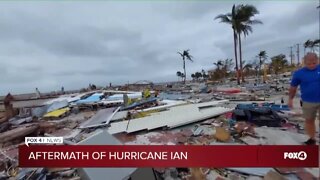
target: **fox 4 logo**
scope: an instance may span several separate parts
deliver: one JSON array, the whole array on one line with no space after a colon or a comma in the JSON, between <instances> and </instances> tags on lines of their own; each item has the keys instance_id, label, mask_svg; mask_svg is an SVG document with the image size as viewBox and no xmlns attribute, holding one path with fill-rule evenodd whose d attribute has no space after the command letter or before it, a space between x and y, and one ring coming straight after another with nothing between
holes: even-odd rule
<instances>
[{"instance_id":1,"label":"fox 4 logo","mask_svg":"<svg viewBox=\"0 0 320 180\"><path fill-rule=\"evenodd\" d=\"M284 152L284 159L295 159L302 160L302 161L306 159L307 157L307 153L303 151L299 151L301 152Z\"/></svg>"}]
</instances>

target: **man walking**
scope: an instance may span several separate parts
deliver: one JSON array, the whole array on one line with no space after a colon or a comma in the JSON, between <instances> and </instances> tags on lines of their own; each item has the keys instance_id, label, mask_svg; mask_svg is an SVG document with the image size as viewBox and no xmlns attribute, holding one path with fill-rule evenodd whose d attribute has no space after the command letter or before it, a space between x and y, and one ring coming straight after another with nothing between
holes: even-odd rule
<instances>
[{"instance_id":1,"label":"man walking","mask_svg":"<svg viewBox=\"0 0 320 180\"><path fill-rule=\"evenodd\" d=\"M303 112L303 116L305 119L305 129L307 134L310 138L303 144L310 145L316 145L315 135L316 129L315 121L318 111L320 114L320 70L319 59L315 53L307 53L304 60L305 67L302 68L296 71L293 75L289 92L289 99L288 104L290 108L293 108L293 100L295 96L298 86L300 85L301 94L301 98L303 103L302 108Z\"/></svg>"}]
</instances>

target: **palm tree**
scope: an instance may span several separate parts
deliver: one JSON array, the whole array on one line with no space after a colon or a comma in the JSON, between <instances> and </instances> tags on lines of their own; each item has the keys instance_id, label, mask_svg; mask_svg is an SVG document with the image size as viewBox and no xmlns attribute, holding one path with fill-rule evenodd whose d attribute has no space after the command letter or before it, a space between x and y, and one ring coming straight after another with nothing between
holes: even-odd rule
<instances>
[{"instance_id":1,"label":"palm tree","mask_svg":"<svg viewBox=\"0 0 320 180\"><path fill-rule=\"evenodd\" d=\"M201 71L202 75L206 74L205 73L205 70L203 68Z\"/></svg>"},{"instance_id":2,"label":"palm tree","mask_svg":"<svg viewBox=\"0 0 320 180\"><path fill-rule=\"evenodd\" d=\"M239 68L238 66L237 49L237 35L236 30L237 18L237 14L239 10L239 6L237 6L233 5L231 13L223 14L221 14L215 17L215 19L220 19L220 22L223 23L230 24L232 26L233 32L234 47L234 51L236 67L235 66L237 76L237 80L238 86L240 83L240 77L238 72Z\"/></svg>"},{"instance_id":3,"label":"palm tree","mask_svg":"<svg viewBox=\"0 0 320 180\"><path fill-rule=\"evenodd\" d=\"M310 40L308 40L304 43L304 47L305 49L310 48L311 50L311 48L314 43L314 42L309 39Z\"/></svg>"},{"instance_id":4,"label":"palm tree","mask_svg":"<svg viewBox=\"0 0 320 180\"><path fill-rule=\"evenodd\" d=\"M241 34L243 33L245 38L251 31L252 34L252 29L251 25L257 24L261 24L263 23L259 20L250 19L257 14L259 14L259 11L252 5L240 5L240 9L238 13L238 19L239 19L236 29L238 36L239 42L239 46L240 64L240 75L242 78L242 82L246 81L245 80L243 75L242 77L243 64L242 63L242 57Z\"/></svg>"},{"instance_id":5,"label":"palm tree","mask_svg":"<svg viewBox=\"0 0 320 180\"><path fill-rule=\"evenodd\" d=\"M288 62L285 55L281 54L278 55L271 58L271 66L273 70L276 75L281 71L283 71L285 68L286 67L288 66Z\"/></svg>"},{"instance_id":6,"label":"palm tree","mask_svg":"<svg viewBox=\"0 0 320 180\"><path fill-rule=\"evenodd\" d=\"M259 13L257 9L254 6L250 5L236 5L238 6L233 5L231 13L223 14L219 15L214 19L220 19L220 22L226 23L231 25L233 30L234 42L234 48L236 67L237 81L239 85L240 83L240 78L242 70L242 60L241 39L241 32L242 34L243 32L246 37L251 31L252 33L252 29L251 25L256 24L261 24L262 22L258 20L253 20L251 19L254 15ZM240 73L239 71L237 55L237 45L239 39L240 57Z\"/></svg>"},{"instance_id":7,"label":"palm tree","mask_svg":"<svg viewBox=\"0 0 320 180\"><path fill-rule=\"evenodd\" d=\"M262 66L266 60L268 56L267 57L266 51L260 51L258 55L259 59L259 73L261 76L261 68Z\"/></svg>"},{"instance_id":8,"label":"palm tree","mask_svg":"<svg viewBox=\"0 0 320 180\"><path fill-rule=\"evenodd\" d=\"M230 71L231 67L235 64L232 62L232 59L225 59L223 63L222 61L223 69L225 69L226 71Z\"/></svg>"},{"instance_id":9,"label":"palm tree","mask_svg":"<svg viewBox=\"0 0 320 180\"><path fill-rule=\"evenodd\" d=\"M185 78L185 74L183 73L181 73L181 78L184 79Z\"/></svg>"},{"instance_id":10,"label":"palm tree","mask_svg":"<svg viewBox=\"0 0 320 180\"><path fill-rule=\"evenodd\" d=\"M213 63L217 68L219 70L221 69L219 68L223 66L223 61L221 60L216 61L218 62Z\"/></svg>"},{"instance_id":11,"label":"palm tree","mask_svg":"<svg viewBox=\"0 0 320 180\"><path fill-rule=\"evenodd\" d=\"M223 75L224 79L227 77L228 73L233 65L234 65L232 59L225 59L223 63L222 61L222 65Z\"/></svg>"},{"instance_id":12,"label":"palm tree","mask_svg":"<svg viewBox=\"0 0 320 180\"><path fill-rule=\"evenodd\" d=\"M259 66L260 68L259 64L255 64L254 67L255 72L256 76L257 78L259 74Z\"/></svg>"},{"instance_id":13,"label":"palm tree","mask_svg":"<svg viewBox=\"0 0 320 180\"><path fill-rule=\"evenodd\" d=\"M184 50L181 54L181 52L176 52L181 56L183 61L183 65L184 73L183 72L184 76L184 85L186 82L186 74L185 61L186 59L192 62L193 62L192 57L189 52L189 48L188 50Z\"/></svg>"},{"instance_id":14,"label":"palm tree","mask_svg":"<svg viewBox=\"0 0 320 180\"><path fill-rule=\"evenodd\" d=\"M247 73L245 74L250 75L250 73L253 67L253 64L249 63L245 64L245 62L245 61L242 63L246 65L244 65L243 70Z\"/></svg>"},{"instance_id":15,"label":"palm tree","mask_svg":"<svg viewBox=\"0 0 320 180\"><path fill-rule=\"evenodd\" d=\"M224 78L226 73L226 71L225 64L223 60L218 60L217 62L213 63L216 67L215 72L214 70L215 76L215 78L220 79L220 78ZM227 61L227 60L229 61L228 59L224 60Z\"/></svg>"},{"instance_id":16,"label":"palm tree","mask_svg":"<svg viewBox=\"0 0 320 180\"><path fill-rule=\"evenodd\" d=\"M181 77L182 77L182 73L179 71L178 70L176 74L178 77L178 81L180 76Z\"/></svg>"},{"instance_id":17,"label":"palm tree","mask_svg":"<svg viewBox=\"0 0 320 180\"><path fill-rule=\"evenodd\" d=\"M191 77L194 82L195 76L195 74L191 74Z\"/></svg>"},{"instance_id":18,"label":"palm tree","mask_svg":"<svg viewBox=\"0 0 320 180\"><path fill-rule=\"evenodd\" d=\"M320 47L320 39L317 39L313 41L311 40L307 40L304 44L304 48L306 49L307 48L311 48L309 49L313 52L316 50L313 48L318 47Z\"/></svg>"},{"instance_id":19,"label":"palm tree","mask_svg":"<svg viewBox=\"0 0 320 180\"><path fill-rule=\"evenodd\" d=\"M205 81L207 76L205 70L203 69L201 70L203 81Z\"/></svg>"},{"instance_id":20,"label":"palm tree","mask_svg":"<svg viewBox=\"0 0 320 180\"><path fill-rule=\"evenodd\" d=\"M202 73L200 72L196 72L195 74L195 78L198 80L202 77Z\"/></svg>"}]
</instances>

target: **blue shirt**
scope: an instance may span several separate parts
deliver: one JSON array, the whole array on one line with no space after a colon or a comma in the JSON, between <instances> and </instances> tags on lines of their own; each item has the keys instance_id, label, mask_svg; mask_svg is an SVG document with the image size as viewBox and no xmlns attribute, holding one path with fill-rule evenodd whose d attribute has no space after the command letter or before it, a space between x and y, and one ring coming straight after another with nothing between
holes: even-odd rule
<instances>
[{"instance_id":1,"label":"blue shirt","mask_svg":"<svg viewBox=\"0 0 320 180\"><path fill-rule=\"evenodd\" d=\"M294 73L292 78L291 85L291 86L296 87L300 85L302 101L306 102L315 103L320 103L320 65L318 65L316 69L312 70L308 69L305 67L298 70Z\"/></svg>"}]
</instances>

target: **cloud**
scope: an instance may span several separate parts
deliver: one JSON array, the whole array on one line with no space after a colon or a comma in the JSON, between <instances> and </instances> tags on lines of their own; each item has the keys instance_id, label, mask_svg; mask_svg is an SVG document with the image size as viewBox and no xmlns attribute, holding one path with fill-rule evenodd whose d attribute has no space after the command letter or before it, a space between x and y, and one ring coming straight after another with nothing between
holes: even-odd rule
<instances>
[{"instance_id":1,"label":"cloud","mask_svg":"<svg viewBox=\"0 0 320 180\"><path fill-rule=\"evenodd\" d=\"M211 1L192 2L188 1L164 2L147 2L83 1L78 3L70 2L21 2L0 2L2 9L0 13L0 95L9 92L18 93L33 92L36 86L42 91L49 91L58 90L63 86L67 89L78 89L86 86L90 83L104 86L110 83L120 84L142 80L148 80L156 82L177 80L176 71L183 71L181 57L176 52L189 49L194 58L194 63L187 62L187 75L203 69L207 70L213 68L213 63L219 59L234 58L233 39L231 27L213 19L219 14L226 13L230 11L233 4L248 3L255 5L261 13L256 17L263 21L264 25L257 25L253 27L254 32L247 37L243 39L243 60L252 60L260 50L266 50L269 57L281 53L288 54L289 46L319 37L319 16L317 8L318 1L284 1L278 2L262 1L258 2L244 1Z\"/></svg>"}]
</instances>

